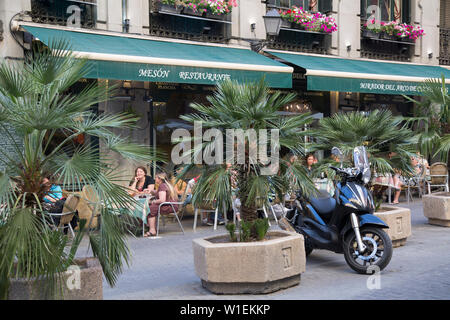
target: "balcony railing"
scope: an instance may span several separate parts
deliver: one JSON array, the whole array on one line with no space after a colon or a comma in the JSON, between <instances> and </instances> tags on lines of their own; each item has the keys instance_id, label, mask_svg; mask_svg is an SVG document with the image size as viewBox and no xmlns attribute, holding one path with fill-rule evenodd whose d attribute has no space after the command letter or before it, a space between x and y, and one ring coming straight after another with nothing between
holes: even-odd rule
<instances>
[{"instance_id":1,"label":"balcony railing","mask_svg":"<svg viewBox=\"0 0 450 320\"><path fill-rule=\"evenodd\" d=\"M440 29L440 43L439 64L441 65L450 65L450 29Z\"/></svg>"},{"instance_id":2,"label":"balcony railing","mask_svg":"<svg viewBox=\"0 0 450 320\"><path fill-rule=\"evenodd\" d=\"M206 42L225 43L231 38L231 14L223 15L214 15L207 13L197 13L187 8L163 5L157 0L150 0L150 34L155 36L189 40Z\"/></svg>"},{"instance_id":3,"label":"balcony railing","mask_svg":"<svg viewBox=\"0 0 450 320\"><path fill-rule=\"evenodd\" d=\"M272 49L320 54L328 54L331 46L331 34L327 33L307 31L297 28L295 24L291 24L288 22L284 21L278 36L267 46Z\"/></svg>"},{"instance_id":4,"label":"balcony railing","mask_svg":"<svg viewBox=\"0 0 450 320\"><path fill-rule=\"evenodd\" d=\"M66 26L75 23L75 24L79 23L81 28L94 28L96 23L96 13L97 7L96 0L86 0L82 1L72 0L31 0L31 12L30 14L33 22L49 24L63 25Z\"/></svg>"},{"instance_id":5,"label":"balcony railing","mask_svg":"<svg viewBox=\"0 0 450 320\"><path fill-rule=\"evenodd\" d=\"M397 61L410 62L414 51L415 42L411 40L400 40L382 33L373 33L369 31L361 31L361 46L360 53L362 58ZM365 21L361 20L361 27Z\"/></svg>"}]
</instances>

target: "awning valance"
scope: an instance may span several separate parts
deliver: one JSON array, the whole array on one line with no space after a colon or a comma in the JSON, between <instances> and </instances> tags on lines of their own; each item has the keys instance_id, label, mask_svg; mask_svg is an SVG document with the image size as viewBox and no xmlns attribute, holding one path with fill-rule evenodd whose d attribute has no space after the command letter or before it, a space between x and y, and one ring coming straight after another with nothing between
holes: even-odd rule
<instances>
[{"instance_id":1,"label":"awning valance","mask_svg":"<svg viewBox=\"0 0 450 320\"><path fill-rule=\"evenodd\" d=\"M244 82L249 81L258 81L264 76L269 86L276 88L292 88L292 68L247 49L214 45L208 45L152 40L147 39L141 36L101 33L83 30L74 30L67 28L52 28L23 23L21 27L48 46L52 46L52 41L64 39L70 44L71 49L77 57L89 59L92 66L89 78L181 83L214 85L223 80L228 79Z\"/></svg>"},{"instance_id":2,"label":"awning valance","mask_svg":"<svg viewBox=\"0 0 450 320\"><path fill-rule=\"evenodd\" d=\"M321 91L360 92L382 94L393 94L420 95L418 89L418 85L426 79L433 78L440 78L443 73L447 84L450 84L450 71L438 66L422 65L407 63L401 63L385 62L351 59L321 56L316 56L275 51L266 51L284 61L293 64L305 69L307 81L307 89Z\"/></svg>"}]
</instances>

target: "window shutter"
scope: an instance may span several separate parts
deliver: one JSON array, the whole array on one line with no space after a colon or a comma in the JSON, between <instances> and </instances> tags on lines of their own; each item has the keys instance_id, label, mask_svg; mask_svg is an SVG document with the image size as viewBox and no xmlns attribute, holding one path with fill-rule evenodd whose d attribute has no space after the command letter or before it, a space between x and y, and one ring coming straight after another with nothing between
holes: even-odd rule
<instances>
[{"instance_id":1,"label":"window shutter","mask_svg":"<svg viewBox=\"0 0 450 320\"><path fill-rule=\"evenodd\" d=\"M403 0L402 3L402 9L401 7L402 13L402 22L410 24L411 22L411 1L409 0ZM441 1L442 3L442 0Z\"/></svg>"},{"instance_id":2,"label":"window shutter","mask_svg":"<svg viewBox=\"0 0 450 320\"><path fill-rule=\"evenodd\" d=\"M319 0L318 7L319 7L319 11L323 13L331 12L332 10L332 0Z\"/></svg>"}]
</instances>

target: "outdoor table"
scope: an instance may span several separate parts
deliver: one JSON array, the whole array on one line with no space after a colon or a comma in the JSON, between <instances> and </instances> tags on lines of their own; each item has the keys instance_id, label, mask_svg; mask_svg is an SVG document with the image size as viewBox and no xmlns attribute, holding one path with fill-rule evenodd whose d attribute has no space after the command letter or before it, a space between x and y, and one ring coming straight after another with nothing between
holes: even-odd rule
<instances>
[{"instance_id":1,"label":"outdoor table","mask_svg":"<svg viewBox=\"0 0 450 320\"><path fill-rule=\"evenodd\" d=\"M143 229L143 237L145 233L145 225L147 225L147 221L146 217L150 210L148 202L148 200L153 197L149 195L144 195L145 197L140 196L135 196L134 198L141 206L137 205L134 209L135 210L127 209L123 209L127 212L126 213L133 217L140 219L142 219L143 223L142 225Z\"/></svg>"}]
</instances>

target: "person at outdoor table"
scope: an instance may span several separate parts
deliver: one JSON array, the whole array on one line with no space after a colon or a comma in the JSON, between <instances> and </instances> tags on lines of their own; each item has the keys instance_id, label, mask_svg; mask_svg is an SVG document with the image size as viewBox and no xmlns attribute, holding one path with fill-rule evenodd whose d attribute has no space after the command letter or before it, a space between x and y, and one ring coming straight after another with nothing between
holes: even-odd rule
<instances>
[{"instance_id":1,"label":"person at outdoor table","mask_svg":"<svg viewBox=\"0 0 450 320\"><path fill-rule=\"evenodd\" d=\"M147 175L147 171L145 167L140 166L135 169L135 175L133 179L130 183L129 191L130 195L135 196L140 195L145 193L149 193L154 190L154 186L155 182L153 178L152 177Z\"/></svg>"},{"instance_id":2,"label":"person at outdoor table","mask_svg":"<svg viewBox=\"0 0 450 320\"><path fill-rule=\"evenodd\" d=\"M161 203L168 202L176 202L177 195L176 194L175 189L169 181L165 173L161 172L156 175L156 181L155 181L158 185L158 189L150 192L151 194L155 196L155 199L149 201L149 209L150 213L147 215L147 219L149 230L143 237L156 236L156 219L158 214L158 210ZM172 205L167 204L160 207L160 214L165 214L173 212ZM178 211L178 205L173 204L173 209Z\"/></svg>"},{"instance_id":3,"label":"person at outdoor table","mask_svg":"<svg viewBox=\"0 0 450 320\"><path fill-rule=\"evenodd\" d=\"M45 203L49 204L53 204L62 199L63 195L61 187L58 185L52 184L49 177L45 177L42 181L42 185L43 185L46 191L46 194L43 199Z\"/></svg>"},{"instance_id":4,"label":"person at outdoor table","mask_svg":"<svg viewBox=\"0 0 450 320\"><path fill-rule=\"evenodd\" d=\"M391 183L393 189L395 189L394 198L392 202L392 204L397 204L399 203L399 199L401 192L401 188L403 184L399 171L394 169L395 173L396 172L394 176L390 178L390 185ZM389 159L396 155L394 152L390 152L388 155Z\"/></svg>"},{"instance_id":5,"label":"person at outdoor table","mask_svg":"<svg viewBox=\"0 0 450 320\"><path fill-rule=\"evenodd\" d=\"M183 198L182 197L185 193L187 187L187 183L181 179L180 178L178 182L175 181L177 180L176 175L178 175L181 173L182 169L181 165L180 167L175 167L174 170L174 176L173 174L170 180L171 183L174 187L176 193L179 199Z\"/></svg>"},{"instance_id":6,"label":"person at outdoor table","mask_svg":"<svg viewBox=\"0 0 450 320\"><path fill-rule=\"evenodd\" d=\"M312 168L313 164L317 163L317 161L315 161L315 156L312 154L308 154L305 159L306 163L306 169L309 176L313 175L312 174Z\"/></svg>"}]
</instances>

